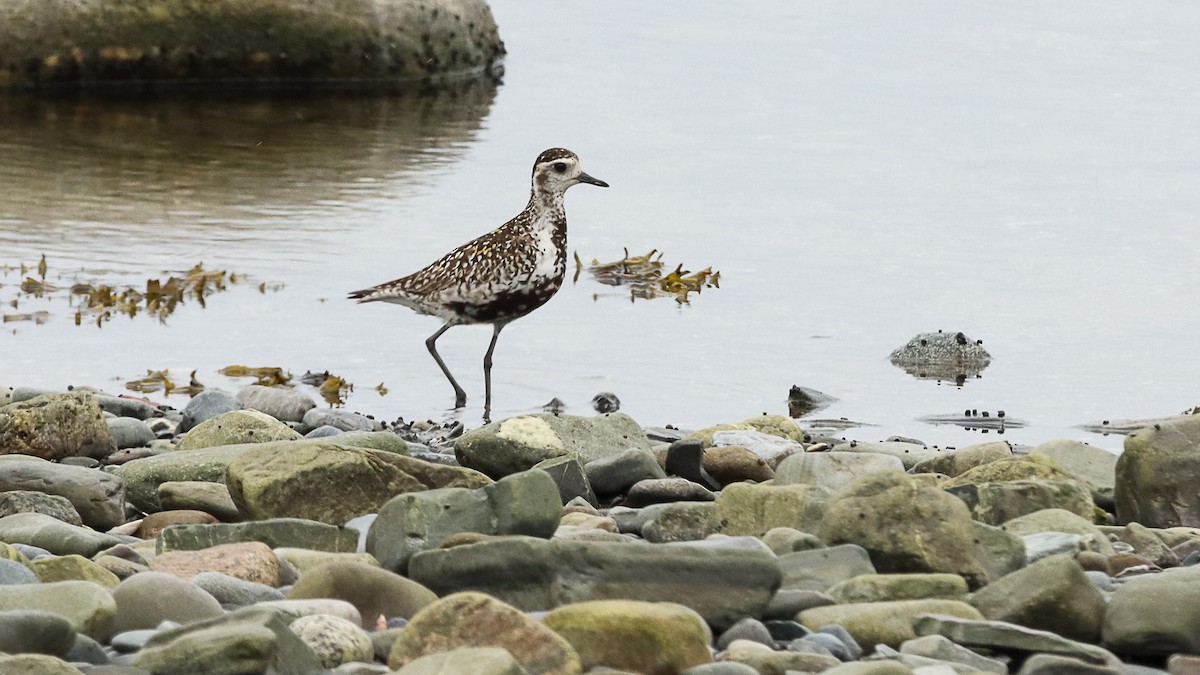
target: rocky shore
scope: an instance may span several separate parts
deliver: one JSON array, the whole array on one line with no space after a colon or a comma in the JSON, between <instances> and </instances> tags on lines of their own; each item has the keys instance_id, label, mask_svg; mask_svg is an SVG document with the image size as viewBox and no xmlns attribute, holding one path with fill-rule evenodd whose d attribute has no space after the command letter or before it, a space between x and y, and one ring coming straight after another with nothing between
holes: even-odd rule
<instances>
[{"instance_id":1,"label":"rocky shore","mask_svg":"<svg viewBox=\"0 0 1200 675\"><path fill-rule=\"evenodd\" d=\"M620 412L586 418L548 413L510 418L467 431L419 424L396 428L348 411L324 408L299 390L251 385L233 394L210 389L181 409L92 390L56 392L0 387L0 673L149 673L530 674L617 673L712 675L811 673L859 675L1200 673L1200 414L1171 419L1132 433L1121 456L1065 439L1030 448L994 441L948 451L903 439L846 439L770 415L693 431L646 427Z\"/></svg>"}]
</instances>

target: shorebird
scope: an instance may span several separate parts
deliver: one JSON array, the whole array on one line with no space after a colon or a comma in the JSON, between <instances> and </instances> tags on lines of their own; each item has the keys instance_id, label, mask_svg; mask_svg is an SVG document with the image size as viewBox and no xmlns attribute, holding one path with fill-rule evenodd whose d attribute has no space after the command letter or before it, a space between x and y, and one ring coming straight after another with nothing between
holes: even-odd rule
<instances>
[{"instance_id":1,"label":"shorebird","mask_svg":"<svg viewBox=\"0 0 1200 675\"><path fill-rule=\"evenodd\" d=\"M584 183L607 188L608 184L583 172L578 155L560 147L543 151L533 164L531 197L523 211L502 226L454 249L423 269L402 278L348 294L360 303L379 301L403 305L423 314L441 318L445 324L424 342L455 391L455 408L464 407L467 397L436 349L436 340L452 326L471 324L491 324L494 330L484 360L485 397L484 418L489 418L492 398L491 377L493 355L500 332L509 323L544 305L560 289L566 270L567 226L564 207L564 192L574 185Z\"/></svg>"}]
</instances>

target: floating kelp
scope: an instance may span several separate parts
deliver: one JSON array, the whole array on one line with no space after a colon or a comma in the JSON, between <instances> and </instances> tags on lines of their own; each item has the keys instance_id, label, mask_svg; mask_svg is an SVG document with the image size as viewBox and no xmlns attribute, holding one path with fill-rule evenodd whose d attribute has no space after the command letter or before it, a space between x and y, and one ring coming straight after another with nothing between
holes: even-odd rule
<instances>
[{"instance_id":1,"label":"floating kelp","mask_svg":"<svg viewBox=\"0 0 1200 675\"><path fill-rule=\"evenodd\" d=\"M189 383L185 386L176 385L170 378L169 369L155 371L147 369L147 376L127 381L125 385L127 389L141 393L148 393L160 391L165 395L181 395L194 396L204 390L205 386L196 379L196 370L191 371L189 378Z\"/></svg>"},{"instance_id":2,"label":"floating kelp","mask_svg":"<svg viewBox=\"0 0 1200 675\"><path fill-rule=\"evenodd\" d=\"M661 297L674 297L679 304L689 304L689 293L699 293L705 287L719 288L720 272L708 267L697 272L686 271L681 264L672 271L664 275L663 270L667 269L662 260L662 253L654 250L639 256L630 256L628 249L624 249L624 257L616 261L604 263L595 258L586 268L597 282L612 286L624 286L630 289L631 300ZM576 252L575 256L576 268L575 280L577 280L584 265Z\"/></svg>"},{"instance_id":3,"label":"floating kelp","mask_svg":"<svg viewBox=\"0 0 1200 675\"><path fill-rule=\"evenodd\" d=\"M299 378L301 382L317 388L323 399L332 406L339 406L344 405L346 397L354 390L353 384L340 377L325 371L321 373L315 373L308 371Z\"/></svg>"},{"instance_id":4,"label":"floating kelp","mask_svg":"<svg viewBox=\"0 0 1200 675\"><path fill-rule=\"evenodd\" d=\"M49 312L45 311L35 311L37 312L6 314L3 315L3 323L30 321L40 325L45 323L49 320L50 316Z\"/></svg>"},{"instance_id":5,"label":"floating kelp","mask_svg":"<svg viewBox=\"0 0 1200 675\"><path fill-rule=\"evenodd\" d=\"M232 365L223 368L218 371L221 375L232 378L242 378L251 377L256 378L256 384L263 386L290 386L292 378L291 374L278 367L251 367L240 365Z\"/></svg>"},{"instance_id":6,"label":"floating kelp","mask_svg":"<svg viewBox=\"0 0 1200 675\"><path fill-rule=\"evenodd\" d=\"M81 325L86 321L101 326L115 315L136 316L143 312L158 319L162 324L180 306L190 301L205 307L208 297L247 280L244 276L223 270L206 269L201 262L183 273L165 278L148 278L143 286L112 284L95 281L73 280L57 285L47 280L48 264L44 254L36 265L21 264L17 267L5 265L0 270L4 274L18 270L24 278L19 285L20 293L33 298L55 298L60 290L66 289L68 301L76 309L74 318L76 325ZM277 282L260 282L257 287L260 293L280 290L283 285ZM14 298L8 303L15 309L18 305L18 298ZM34 271L38 277L31 276Z\"/></svg>"}]
</instances>

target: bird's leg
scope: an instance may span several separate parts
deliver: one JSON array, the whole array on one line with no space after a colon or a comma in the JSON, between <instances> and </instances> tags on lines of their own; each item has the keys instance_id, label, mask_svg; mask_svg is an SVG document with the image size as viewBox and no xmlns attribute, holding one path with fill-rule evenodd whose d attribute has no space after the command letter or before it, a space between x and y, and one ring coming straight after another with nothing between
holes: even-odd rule
<instances>
[{"instance_id":1,"label":"bird's leg","mask_svg":"<svg viewBox=\"0 0 1200 675\"><path fill-rule=\"evenodd\" d=\"M426 340L426 346L438 365L449 381L455 391L455 407L458 408L465 406L466 400L466 393L457 382L436 349L436 340L450 328L450 324L446 324Z\"/></svg>"},{"instance_id":2,"label":"bird's leg","mask_svg":"<svg viewBox=\"0 0 1200 675\"><path fill-rule=\"evenodd\" d=\"M493 362L493 355L497 340L500 333L505 324L503 323L498 323L494 325L494 332L488 349L485 355L484 360L485 395L484 416L485 420L490 421L491 397L491 370Z\"/></svg>"}]
</instances>

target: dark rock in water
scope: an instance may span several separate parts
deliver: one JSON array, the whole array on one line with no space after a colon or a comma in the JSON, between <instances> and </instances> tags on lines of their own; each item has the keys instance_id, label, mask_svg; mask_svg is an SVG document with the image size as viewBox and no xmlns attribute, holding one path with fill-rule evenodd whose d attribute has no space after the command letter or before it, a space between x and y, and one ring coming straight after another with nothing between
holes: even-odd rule
<instances>
[{"instance_id":1,"label":"dark rock in water","mask_svg":"<svg viewBox=\"0 0 1200 675\"><path fill-rule=\"evenodd\" d=\"M981 340L973 340L961 332L953 333L939 332L917 334L903 346L894 350L890 356L890 361L910 374L921 379L952 380L961 386L967 379L976 377L990 364L991 356L983 347Z\"/></svg>"},{"instance_id":2,"label":"dark rock in water","mask_svg":"<svg viewBox=\"0 0 1200 675\"><path fill-rule=\"evenodd\" d=\"M556 397L555 397L541 407L543 412L556 414L564 412L567 406L563 401Z\"/></svg>"},{"instance_id":3,"label":"dark rock in water","mask_svg":"<svg viewBox=\"0 0 1200 675\"><path fill-rule=\"evenodd\" d=\"M186 432L203 422L225 413L243 409L242 403L230 393L216 389L206 389L192 398L184 409L181 421L176 429L181 433Z\"/></svg>"},{"instance_id":4,"label":"dark rock in water","mask_svg":"<svg viewBox=\"0 0 1200 675\"><path fill-rule=\"evenodd\" d=\"M620 401L616 394L609 392L600 392L592 400L592 406L597 412L602 414L606 413L615 412L620 409Z\"/></svg>"},{"instance_id":5,"label":"dark rock in water","mask_svg":"<svg viewBox=\"0 0 1200 675\"><path fill-rule=\"evenodd\" d=\"M995 431L1001 433L1010 428L1014 429L1023 428L1029 425L1026 421L1010 417L1003 411L997 411L994 415L987 411L969 410L961 414L946 414L932 415L920 417L918 421L934 425L949 424L960 426L969 430Z\"/></svg>"},{"instance_id":6,"label":"dark rock in water","mask_svg":"<svg viewBox=\"0 0 1200 675\"><path fill-rule=\"evenodd\" d=\"M827 407L838 399L815 389L794 385L789 389L788 400L789 417L798 418L823 409Z\"/></svg>"},{"instance_id":7,"label":"dark rock in water","mask_svg":"<svg viewBox=\"0 0 1200 675\"><path fill-rule=\"evenodd\" d=\"M703 467L705 451L702 439L684 439L672 443L668 450L665 464L667 474L680 477L702 486L710 490L718 490L721 486Z\"/></svg>"}]
</instances>

